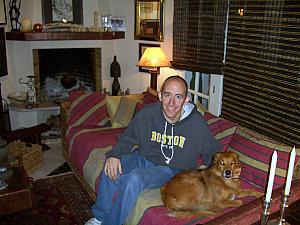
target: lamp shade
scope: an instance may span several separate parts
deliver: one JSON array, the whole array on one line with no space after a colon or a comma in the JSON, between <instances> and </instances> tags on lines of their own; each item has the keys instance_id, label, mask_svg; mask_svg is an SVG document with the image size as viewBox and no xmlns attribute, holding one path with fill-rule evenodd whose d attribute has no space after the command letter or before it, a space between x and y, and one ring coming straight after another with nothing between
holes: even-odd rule
<instances>
[{"instance_id":1,"label":"lamp shade","mask_svg":"<svg viewBox=\"0 0 300 225\"><path fill-rule=\"evenodd\" d=\"M171 65L166 55L160 47L149 47L148 49L147 47L141 58L139 61L138 66L145 67L170 67Z\"/></svg>"}]
</instances>

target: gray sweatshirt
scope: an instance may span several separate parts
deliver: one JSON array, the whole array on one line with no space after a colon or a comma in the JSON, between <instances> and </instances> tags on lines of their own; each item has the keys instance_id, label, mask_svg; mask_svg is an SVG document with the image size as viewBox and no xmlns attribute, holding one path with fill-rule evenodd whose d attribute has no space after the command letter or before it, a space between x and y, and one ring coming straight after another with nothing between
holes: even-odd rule
<instances>
[{"instance_id":1,"label":"gray sweatshirt","mask_svg":"<svg viewBox=\"0 0 300 225\"><path fill-rule=\"evenodd\" d=\"M163 114L163 109L160 101L159 102L146 106L135 115L129 125L124 132L119 138L117 144L107 153L107 157L121 158L122 156L131 152L134 144L139 146L138 151L149 160L154 163L160 165L168 166L182 170L193 169L197 167L197 159L199 155L202 155L205 166L211 164L212 157L221 147L209 130L206 122L198 111L193 103L186 103L183 108L184 112L180 120L173 124L168 123Z\"/></svg>"}]
</instances>

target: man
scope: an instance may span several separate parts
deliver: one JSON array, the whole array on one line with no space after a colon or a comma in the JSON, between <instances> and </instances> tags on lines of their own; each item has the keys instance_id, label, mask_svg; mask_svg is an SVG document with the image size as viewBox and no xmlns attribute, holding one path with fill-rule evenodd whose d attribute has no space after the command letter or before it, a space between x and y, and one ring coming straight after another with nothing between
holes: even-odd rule
<instances>
[{"instance_id":1,"label":"man","mask_svg":"<svg viewBox=\"0 0 300 225\"><path fill-rule=\"evenodd\" d=\"M210 165L213 154L218 150L220 146L210 132L205 121L197 110L194 104L190 103L187 94L188 89L186 81L182 78L178 76L172 76L166 79L159 94L159 98L160 102L149 105L145 107L134 117L125 131L120 137L117 144L107 153L107 157L104 168L101 175L96 204L91 208L95 217L85 224L119 225L123 224L131 210L134 206L139 194L147 188L159 188L176 174L180 171L195 168L197 167L197 157L201 154L206 166ZM138 150L132 151L134 145L139 145Z\"/></svg>"}]
</instances>

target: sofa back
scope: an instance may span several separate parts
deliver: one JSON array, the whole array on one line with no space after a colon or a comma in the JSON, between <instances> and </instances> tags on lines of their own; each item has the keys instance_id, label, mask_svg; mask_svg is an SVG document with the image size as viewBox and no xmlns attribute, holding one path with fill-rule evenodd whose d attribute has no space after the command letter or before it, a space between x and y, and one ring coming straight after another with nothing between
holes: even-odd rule
<instances>
[{"instance_id":1,"label":"sofa back","mask_svg":"<svg viewBox=\"0 0 300 225\"><path fill-rule=\"evenodd\" d=\"M242 166L241 178L246 180L261 189L265 189L268 180L270 163L273 152L276 150L278 155L276 172L273 189L277 188L285 184L286 176L289 162L289 158L292 147L274 140L266 136L225 119L215 116L208 112L204 112L204 118L207 122L210 129L222 146L221 151L233 151L238 153ZM298 160L300 151L298 148L295 163L294 179L299 179L299 169Z\"/></svg>"}]
</instances>

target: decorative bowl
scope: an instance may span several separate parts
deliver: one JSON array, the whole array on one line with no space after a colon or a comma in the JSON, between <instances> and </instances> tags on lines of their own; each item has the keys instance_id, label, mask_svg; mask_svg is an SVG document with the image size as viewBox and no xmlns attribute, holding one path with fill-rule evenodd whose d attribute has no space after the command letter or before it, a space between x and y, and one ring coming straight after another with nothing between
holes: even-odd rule
<instances>
[{"instance_id":1,"label":"decorative bowl","mask_svg":"<svg viewBox=\"0 0 300 225\"><path fill-rule=\"evenodd\" d=\"M23 92L17 92L19 91L11 93L6 97L10 100L10 101L12 104L19 105L25 104L28 97L27 98L27 93Z\"/></svg>"}]
</instances>

